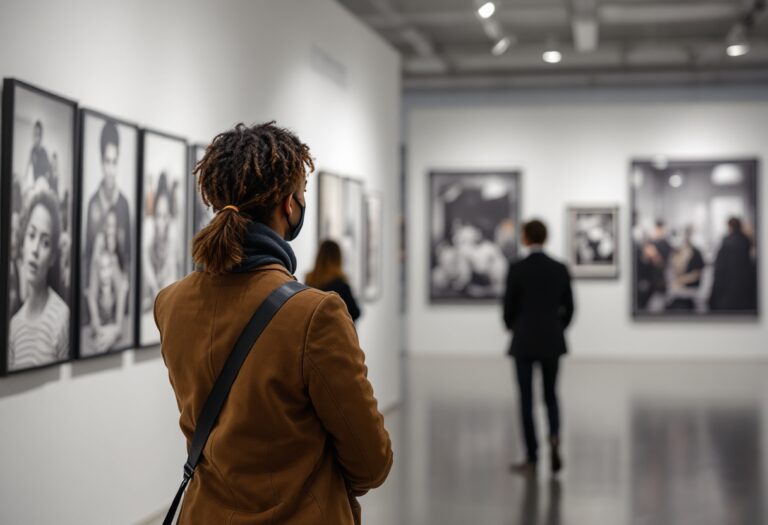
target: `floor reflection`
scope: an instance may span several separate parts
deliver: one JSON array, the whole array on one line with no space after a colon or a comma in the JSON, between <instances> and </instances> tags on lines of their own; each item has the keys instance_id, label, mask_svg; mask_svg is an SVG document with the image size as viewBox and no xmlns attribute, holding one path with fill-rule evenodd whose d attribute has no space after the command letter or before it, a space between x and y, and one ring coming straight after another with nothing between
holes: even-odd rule
<instances>
[{"instance_id":1,"label":"floor reflection","mask_svg":"<svg viewBox=\"0 0 768 525\"><path fill-rule=\"evenodd\" d=\"M508 464L522 458L516 403L509 364L505 360L420 358L409 361L405 402L386 417L393 436L396 458L395 467L386 485L362 499L365 525L755 525L766 523L765 488L768 391L768 364L705 365L581 362L569 359L564 365L560 391L564 416L565 470L553 479L544 452L537 477L526 478L509 473ZM540 435L546 430L544 406L536 406Z\"/></svg>"},{"instance_id":2,"label":"floor reflection","mask_svg":"<svg viewBox=\"0 0 768 525\"><path fill-rule=\"evenodd\" d=\"M760 426L760 410L754 406L711 407L703 406L655 406L641 403L632 410L633 457L632 466L633 489L632 512L634 525L650 525L659 523L678 524L746 525L764 523L761 505L762 485L762 471L754 466L762 464L759 438Z\"/></svg>"}]
</instances>

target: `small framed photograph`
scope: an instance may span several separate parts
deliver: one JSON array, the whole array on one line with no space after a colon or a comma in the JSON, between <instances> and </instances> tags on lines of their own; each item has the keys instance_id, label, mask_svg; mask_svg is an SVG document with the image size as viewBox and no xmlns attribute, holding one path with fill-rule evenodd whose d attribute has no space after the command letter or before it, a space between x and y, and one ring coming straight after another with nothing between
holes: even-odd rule
<instances>
[{"instance_id":1,"label":"small framed photograph","mask_svg":"<svg viewBox=\"0 0 768 525\"><path fill-rule=\"evenodd\" d=\"M78 358L92 357L136 347L135 334L138 245L137 207L138 203L139 129L136 125L95 111L83 110L81 114L81 180L83 199L79 206L81 236L79 301L80 305L79 325L80 337Z\"/></svg>"},{"instance_id":2,"label":"small framed photograph","mask_svg":"<svg viewBox=\"0 0 768 525\"><path fill-rule=\"evenodd\" d=\"M520 185L521 173L517 171L494 172L431 172L429 178L430 232L429 298L431 303L468 303L485 304L498 301L503 295L509 263L517 257L520 208Z\"/></svg>"},{"instance_id":3,"label":"small framed photograph","mask_svg":"<svg viewBox=\"0 0 768 525\"><path fill-rule=\"evenodd\" d=\"M619 277L618 243L619 227L619 208L615 206L570 206L568 210L567 256L572 275L576 278L593 278L614 279Z\"/></svg>"},{"instance_id":4,"label":"small framed photograph","mask_svg":"<svg viewBox=\"0 0 768 525\"><path fill-rule=\"evenodd\" d=\"M77 278L76 272L78 236L74 211L79 195L77 174L78 108L77 103L15 79L5 79L3 84L1 217L0 270L0 342L0 374L14 373L52 365L72 359L76 345L75 321Z\"/></svg>"},{"instance_id":5,"label":"small framed photograph","mask_svg":"<svg viewBox=\"0 0 768 525\"><path fill-rule=\"evenodd\" d=\"M183 138L152 130L143 130L142 139L140 227L141 259L139 278L139 346L144 347L158 345L161 340L154 319L154 301L159 291L181 278L187 269L188 251L187 221L189 193L188 146Z\"/></svg>"},{"instance_id":6,"label":"small framed photograph","mask_svg":"<svg viewBox=\"0 0 768 525\"><path fill-rule=\"evenodd\" d=\"M382 288L383 242L383 207L382 194L373 192L365 194L365 235L364 266L363 271L364 289L363 298L367 301L375 301L381 296Z\"/></svg>"}]
</instances>

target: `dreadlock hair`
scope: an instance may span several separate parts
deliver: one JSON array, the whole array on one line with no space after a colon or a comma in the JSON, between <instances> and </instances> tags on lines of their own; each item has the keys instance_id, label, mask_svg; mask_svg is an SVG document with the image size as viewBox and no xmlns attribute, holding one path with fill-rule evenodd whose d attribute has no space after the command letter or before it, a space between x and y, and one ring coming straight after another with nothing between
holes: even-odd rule
<instances>
[{"instance_id":1,"label":"dreadlock hair","mask_svg":"<svg viewBox=\"0 0 768 525\"><path fill-rule=\"evenodd\" d=\"M272 121L248 127L241 122L233 128L216 136L195 168L194 173L203 203L207 206L211 206L216 213L212 221L193 238L193 260L207 272L214 274L228 273L241 262L243 257L242 240L251 221L268 223L276 206L287 196L296 191L307 173L314 170L314 164L308 146L300 141L296 135ZM236 206L237 210L227 207Z\"/></svg>"}]
</instances>

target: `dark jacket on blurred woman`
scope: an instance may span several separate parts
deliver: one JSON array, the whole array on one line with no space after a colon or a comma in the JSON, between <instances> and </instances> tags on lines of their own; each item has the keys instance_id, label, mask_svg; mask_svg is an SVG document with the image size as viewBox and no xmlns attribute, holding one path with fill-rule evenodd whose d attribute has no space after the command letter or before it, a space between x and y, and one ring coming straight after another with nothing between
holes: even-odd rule
<instances>
[{"instance_id":1,"label":"dark jacket on blurred woman","mask_svg":"<svg viewBox=\"0 0 768 525\"><path fill-rule=\"evenodd\" d=\"M351 317L355 321L360 317L361 311L346 277L342 269L342 254L340 246L333 240L324 240L319 247L314 268L306 277L306 284L324 291L337 293L344 302Z\"/></svg>"}]
</instances>

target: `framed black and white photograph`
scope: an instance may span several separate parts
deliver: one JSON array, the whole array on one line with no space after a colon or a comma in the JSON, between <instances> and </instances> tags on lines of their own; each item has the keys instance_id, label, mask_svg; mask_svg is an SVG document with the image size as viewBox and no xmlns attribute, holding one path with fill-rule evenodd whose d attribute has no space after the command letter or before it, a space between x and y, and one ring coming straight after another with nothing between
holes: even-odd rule
<instances>
[{"instance_id":1,"label":"framed black and white photograph","mask_svg":"<svg viewBox=\"0 0 768 525\"><path fill-rule=\"evenodd\" d=\"M2 186L0 190L2 237L0 260L2 265L2 361L0 371L4 374L34 369L67 361L72 358L75 346L76 262L77 231L74 211L79 189L75 175L77 166L77 103L15 79L5 79L3 86Z\"/></svg>"},{"instance_id":2,"label":"framed black and white photograph","mask_svg":"<svg viewBox=\"0 0 768 525\"><path fill-rule=\"evenodd\" d=\"M319 172L319 223L318 238L319 242L328 239L336 241L341 246L344 272L354 293L359 296L363 288L364 213L363 186L361 182L355 179L340 176L326 172Z\"/></svg>"},{"instance_id":3,"label":"framed black and white photograph","mask_svg":"<svg viewBox=\"0 0 768 525\"><path fill-rule=\"evenodd\" d=\"M429 280L429 294L431 303L470 302L484 302L497 301L503 294L508 264L518 256L518 238L520 207L520 173L516 171L503 172L431 172L429 179L430 219L429 223L430 253Z\"/></svg>"},{"instance_id":4,"label":"framed black and white photograph","mask_svg":"<svg viewBox=\"0 0 768 525\"><path fill-rule=\"evenodd\" d=\"M194 196L193 214L192 221L193 227L192 236L195 235L209 224L214 215L212 208L204 204L197 182L197 178L193 175L192 193ZM196 144L190 147L190 170L193 171L197 165L202 159L206 150L206 145Z\"/></svg>"},{"instance_id":5,"label":"framed black and white photograph","mask_svg":"<svg viewBox=\"0 0 768 525\"><path fill-rule=\"evenodd\" d=\"M758 199L758 161L754 159L686 161L638 160L631 164L631 203L633 254L633 312L636 317L658 317L722 315L756 317L758 313Z\"/></svg>"},{"instance_id":6,"label":"framed black and white photograph","mask_svg":"<svg viewBox=\"0 0 768 525\"><path fill-rule=\"evenodd\" d=\"M619 223L619 209L615 206L573 206L568 208L567 256L571 274L576 278L617 278L619 274L618 247Z\"/></svg>"},{"instance_id":7,"label":"framed black and white photograph","mask_svg":"<svg viewBox=\"0 0 768 525\"><path fill-rule=\"evenodd\" d=\"M364 281L364 289L363 298L368 301L373 301L381 297L382 286L383 242L383 220L382 195L378 193L366 193L365 198L365 242L363 275Z\"/></svg>"},{"instance_id":8,"label":"framed black and white photograph","mask_svg":"<svg viewBox=\"0 0 768 525\"><path fill-rule=\"evenodd\" d=\"M142 134L141 219L141 253L139 300L140 309L139 322L139 346L144 347L160 344L159 333L155 325L153 311L155 298L160 290L181 278L187 268L188 252L187 227L188 207L188 148L184 139L156 131L144 130Z\"/></svg>"},{"instance_id":9,"label":"framed black and white photograph","mask_svg":"<svg viewBox=\"0 0 768 525\"><path fill-rule=\"evenodd\" d=\"M136 294L138 250L137 214L139 129L136 125L91 110L82 110L81 115L81 182L83 199L79 207L81 235L80 256L80 273L79 358L85 358L135 347Z\"/></svg>"}]
</instances>

